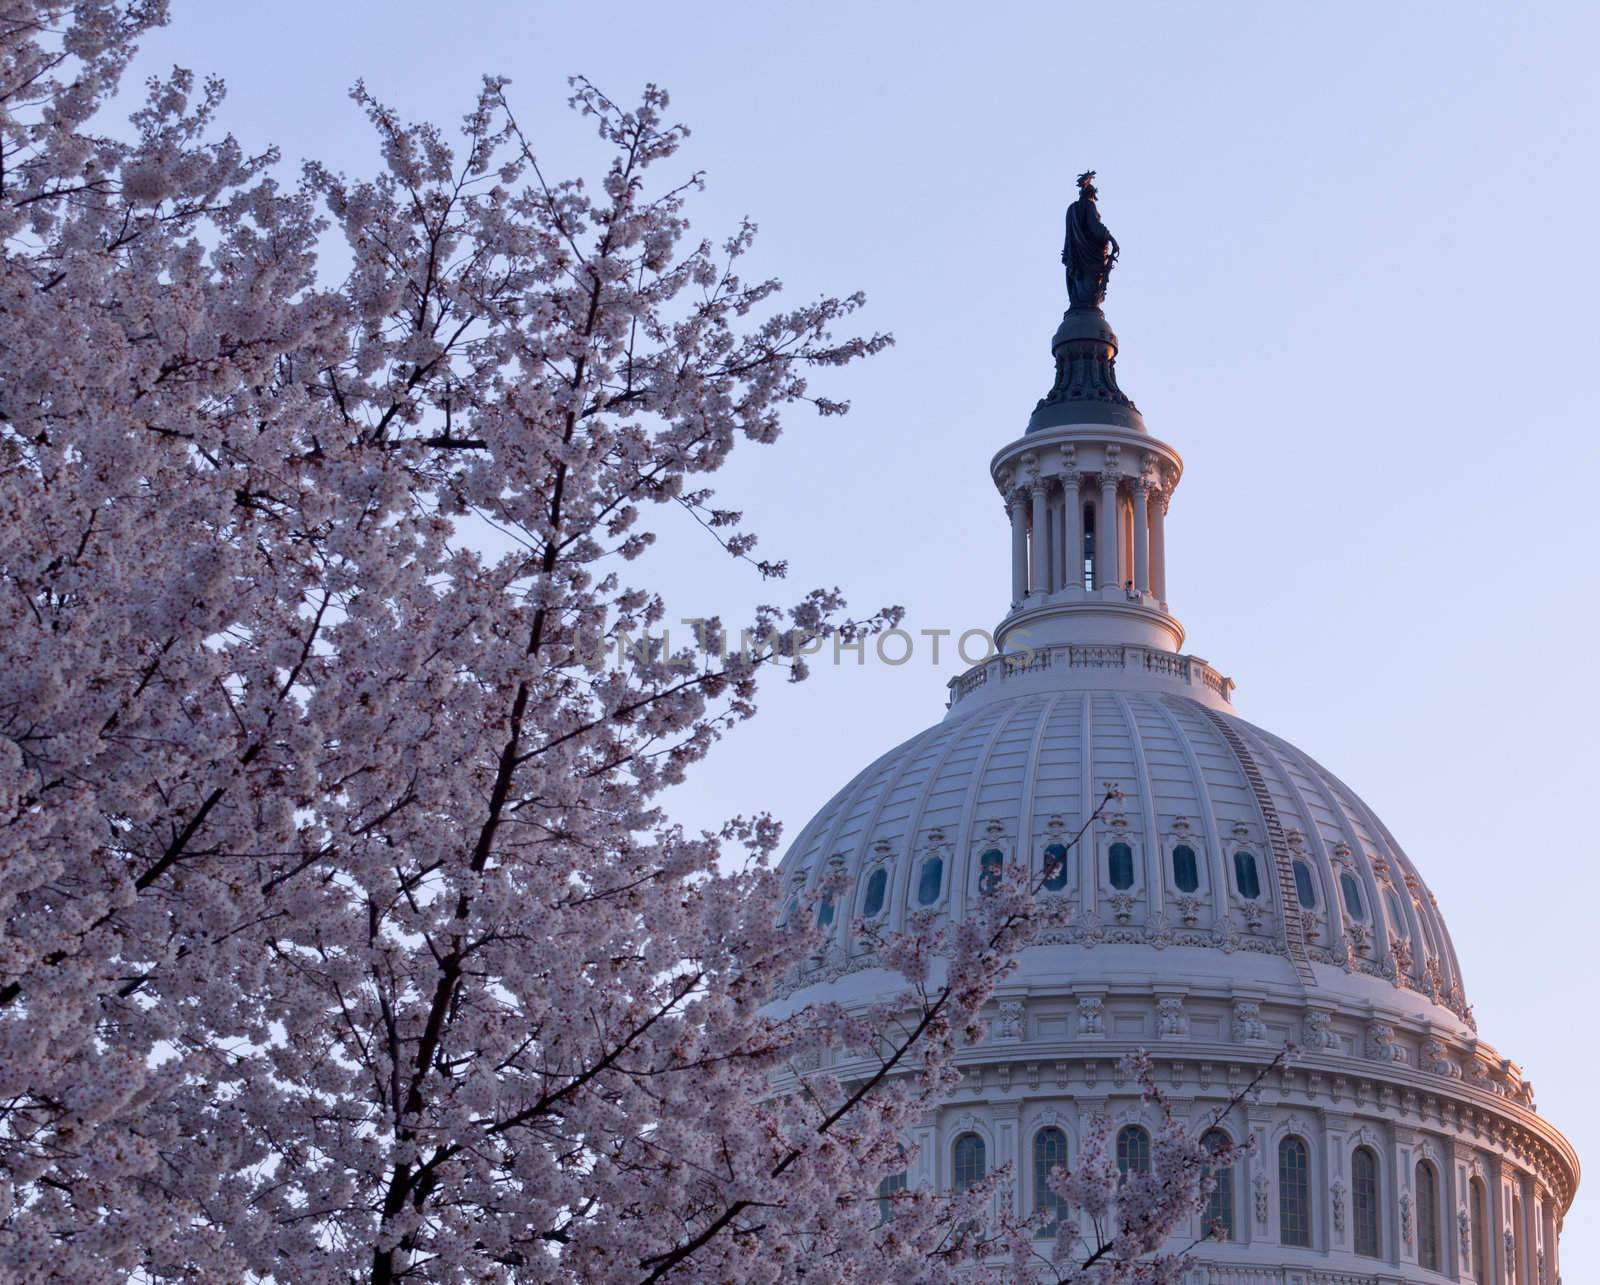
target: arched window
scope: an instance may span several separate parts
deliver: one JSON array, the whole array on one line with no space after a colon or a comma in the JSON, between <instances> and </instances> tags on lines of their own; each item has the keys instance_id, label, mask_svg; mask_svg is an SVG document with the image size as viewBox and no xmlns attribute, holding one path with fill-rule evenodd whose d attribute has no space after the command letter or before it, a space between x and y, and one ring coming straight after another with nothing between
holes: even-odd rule
<instances>
[{"instance_id":1,"label":"arched window","mask_svg":"<svg viewBox=\"0 0 1600 1285\"><path fill-rule=\"evenodd\" d=\"M980 1182L986 1176L986 1153L984 1139L975 1132L967 1132L956 1138L953 1148L953 1174L954 1186L957 1191L965 1191Z\"/></svg>"},{"instance_id":2,"label":"arched window","mask_svg":"<svg viewBox=\"0 0 1600 1285\"><path fill-rule=\"evenodd\" d=\"M1283 1245L1307 1247L1311 1245L1310 1186L1309 1179L1309 1151L1306 1143L1300 1137L1288 1136L1281 1141L1278 1147L1280 1238Z\"/></svg>"},{"instance_id":3,"label":"arched window","mask_svg":"<svg viewBox=\"0 0 1600 1285\"><path fill-rule=\"evenodd\" d=\"M1423 1269L1439 1270L1441 1259L1439 1224L1439 1185L1437 1172L1430 1162L1423 1160L1417 1163L1415 1175L1417 1214L1418 1262Z\"/></svg>"},{"instance_id":4,"label":"arched window","mask_svg":"<svg viewBox=\"0 0 1600 1285\"><path fill-rule=\"evenodd\" d=\"M1340 875L1340 882L1346 909L1352 918L1359 919L1364 919L1363 902L1359 885L1353 874L1346 872Z\"/></svg>"},{"instance_id":5,"label":"arched window","mask_svg":"<svg viewBox=\"0 0 1600 1285\"><path fill-rule=\"evenodd\" d=\"M1128 1125L1118 1132L1117 1139L1117 1162L1120 1172L1125 1175L1130 1172L1144 1173L1150 1171L1150 1135L1142 1126Z\"/></svg>"},{"instance_id":6,"label":"arched window","mask_svg":"<svg viewBox=\"0 0 1600 1285\"><path fill-rule=\"evenodd\" d=\"M1293 865L1295 883L1298 900L1304 909L1315 909L1317 902L1315 886L1309 866L1305 862L1296 860Z\"/></svg>"},{"instance_id":7,"label":"arched window","mask_svg":"<svg viewBox=\"0 0 1600 1285\"><path fill-rule=\"evenodd\" d=\"M880 866L871 873L867 882L862 912L865 919L873 919L883 910L886 898L888 873L886 867Z\"/></svg>"},{"instance_id":8,"label":"arched window","mask_svg":"<svg viewBox=\"0 0 1600 1285\"><path fill-rule=\"evenodd\" d=\"M1003 853L998 848L990 848L982 853L980 860L978 885L979 895L990 896L997 892L1000 886L1004 859Z\"/></svg>"},{"instance_id":9,"label":"arched window","mask_svg":"<svg viewBox=\"0 0 1600 1285\"><path fill-rule=\"evenodd\" d=\"M1391 889L1388 893L1387 898L1394 932L1398 935L1409 937L1409 927L1405 918L1400 901L1396 893Z\"/></svg>"},{"instance_id":10,"label":"arched window","mask_svg":"<svg viewBox=\"0 0 1600 1285\"><path fill-rule=\"evenodd\" d=\"M1040 1237L1055 1237L1060 1213L1061 1200L1049 1183L1050 1174L1058 1166L1064 1167L1067 1163L1067 1140L1062 1130L1054 1126L1038 1130L1033 1141L1034 1210L1049 1214L1049 1222L1036 1233Z\"/></svg>"},{"instance_id":11,"label":"arched window","mask_svg":"<svg viewBox=\"0 0 1600 1285\"><path fill-rule=\"evenodd\" d=\"M1132 887L1134 882L1134 873L1131 847L1127 844L1119 842L1111 844L1108 854L1108 874L1111 885L1114 889L1121 891Z\"/></svg>"},{"instance_id":12,"label":"arched window","mask_svg":"<svg viewBox=\"0 0 1600 1285\"><path fill-rule=\"evenodd\" d=\"M1194 850L1186 845L1177 845L1172 852L1172 867L1174 884L1180 893L1194 893L1199 887L1197 858Z\"/></svg>"},{"instance_id":13,"label":"arched window","mask_svg":"<svg viewBox=\"0 0 1600 1285\"><path fill-rule=\"evenodd\" d=\"M1485 1185L1481 1179L1474 1177L1469 1184L1470 1198L1471 1247L1469 1267L1480 1281L1488 1281L1490 1262L1487 1253L1488 1236L1487 1219L1487 1202Z\"/></svg>"},{"instance_id":14,"label":"arched window","mask_svg":"<svg viewBox=\"0 0 1600 1285\"><path fill-rule=\"evenodd\" d=\"M1520 1245L1523 1223L1523 1207L1519 1196L1512 1196L1512 1213L1509 1248L1511 1261L1510 1279L1514 1285L1522 1285L1523 1279Z\"/></svg>"},{"instance_id":15,"label":"arched window","mask_svg":"<svg viewBox=\"0 0 1600 1285\"><path fill-rule=\"evenodd\" d=\"M817 926L823 929L833 924L835 912L832 897L826 897L819 903L817 913Z\"/></svg>"},{"instance_id":16,"label":"arched window","mask_svg":"<svg viewBox=\"0 0 1600 1285\"><path fill-rule=\"evenodd\" d=\"M1220 1229L1222 1240L1232 1240L1235 1236L1234 1207L1234 1174L1232 1165L1210 1171L1216 1183L1207 1200L1204 1223L1205 1234L1210 1235L1214 1227ZM1230 1138L1220 1129L1212 1129L1202 1136L1202 1145L1213 1154L1232 1144Z\"/></svg>"},{"instance_id":17,"label":"arched window","mask_svg":"<svg viewBox=\"0 0 1600 1285\"><path fill-rule=\"evenodd\" d=\"M1067 847L1063 844L1054 843L1047 846L1044 851L1045 869L1047 873L1042 885L1044 889L1052 892L1061 891L1069 883L1070 870Z\"/></svg>"},{"instance_id":18,"label":"arched window","mask_svg":"<svg viewBox=\"0 0 1600 1285\"><path fill-rule=\"evenodd\" d=\"M1375 1257L1379 1255L1380 1249L1378 1161L1376 1155L1370 1148L1364 1146L1356 1149L1352 1156L1351 1188L1354 1229L1354 1249L1357 1254Z\"/></svg>"},{"instance_id":19,"label":"arched window","mask_svg":"<svg viewBox=\"0 0 1600 1285\"><path fill-rule=\"evenodd\" d=\"M935 854L924 859L921 866L918 888L918 902L925 907L938 901L942 890L943 874L943 859Z\"/></svg>"},{"instance_id":20,"label":"arched window","mask_svg":"<svg viewBox=\"0 0 1600 1285\"><path fill-rule=\"evenodd\" d=\"M892 1220L894 1216L893 1195L907 1187L907 1173L903 1170L887 1175L880 1181L877 1188L880 1223L886 1223Z\"/></svg>"},{"instance_id":21,"label":"arched window","mask_svg":"<svg viewBox=\"0 0 1600 1285\"><path fill-rule=\"evenodd\" d=\"M1240 896L1247 900L1257 900L1260 896L1261 890L1256 859L1253 854L1245 851L1236 851L1234 855L1235 876Z\"/></svg>"}]
</instances>

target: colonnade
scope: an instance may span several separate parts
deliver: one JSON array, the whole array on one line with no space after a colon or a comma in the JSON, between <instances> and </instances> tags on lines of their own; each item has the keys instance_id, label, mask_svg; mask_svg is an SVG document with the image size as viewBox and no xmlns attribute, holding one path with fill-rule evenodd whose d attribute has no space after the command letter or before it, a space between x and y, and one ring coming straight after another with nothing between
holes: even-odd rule
<instances>
[{"instance_id":1,"label":"colonnade","mask_svg":"<svg viewBox=\"0 0 1600 1285\"><path fill-rule=\"evenodd\" d=\"M1170 493L1157 488L1150 479L1104 472L1097 474L1064 473L1054 478L1041 477L1014 489L1007 500L1012 533L1012 598L1018 604L1028 597L1068 589L1126 588L1166 606L1164 521Z\"/></svg>"}]
</instances>

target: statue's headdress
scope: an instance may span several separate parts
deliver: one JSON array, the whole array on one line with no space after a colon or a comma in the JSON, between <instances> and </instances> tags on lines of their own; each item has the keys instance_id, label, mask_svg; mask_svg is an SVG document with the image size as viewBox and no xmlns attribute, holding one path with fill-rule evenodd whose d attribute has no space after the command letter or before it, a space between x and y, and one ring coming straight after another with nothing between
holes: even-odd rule
<instances>
[{"instance_id":1,"label":"statue's headdress","mask_svg":"<svg viewBox=\"0 0 1600 1285\"><path fill-rule=\"evenodd\" d=\"M1094 179L1097 171L1091 170L1081 173L1077 178L1077 185L1081 191L1092 187Z\"/></svg>"}]
</instances>

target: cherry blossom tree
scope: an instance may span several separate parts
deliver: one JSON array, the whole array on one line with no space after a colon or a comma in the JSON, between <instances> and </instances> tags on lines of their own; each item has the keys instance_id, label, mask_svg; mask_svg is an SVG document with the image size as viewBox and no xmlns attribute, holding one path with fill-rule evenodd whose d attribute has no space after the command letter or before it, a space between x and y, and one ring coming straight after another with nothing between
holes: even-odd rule
<instances>
[{"instance_id":1,"label":"cherry blossom tree","mask_svg":"<svg viewBox=\"0 0 1600 1285\"><path fill-rule=\"evenodd\" d=\"M876 1183L901 1166L905 1128L951 1088L958 1053L1015 953L1053 911L1013 872L969 923L922 922L879 948L908 979L904 998L869 1012L773 1006L816 944L810 914L780 915L771 819L756 813L702 834L672 824L659 797L753 709L759 679L805 677L802 637L862 638L899 616L848 617L837 591L817 589L753 611L740 649L710 620L696 649L646 641L668 616L643 560L661 523L682 518L774 583L786 571L704 484L739 442L773 443L786 408L845 411L807 381L883 348L887 337L850 335L859 295L780 307L777 282L741 276L753 225L716 242L690 238L685 209L701 178L675 167L684 136L655 87L628 109L580 78L571 98L608 153L593 184L545 174L499 80L488 80L456 136L404 121L358 86L382 159L375 177L352 179L312 164L287 188L276 152L251 152L216 127L222 87L179 70L152 82L127 132L97 126L144 32L167 18L162 0L0 0L0 823L0 1275L17 1280L536 1281L931 1281L964 1274L1102 1282L1174 1280L1168 1233L1205 1202L1209 1156L1175 1123L1156 1148L1158 1181L1130 1185L1093 1154L1058 1189L1082 1213L1040 1257L1035 1224L994 1212L1003 1172L965 1193L906 1192L882 1221ZM821 1049L850 1075L795 1070Z\"/></svg>"}]
</instances>

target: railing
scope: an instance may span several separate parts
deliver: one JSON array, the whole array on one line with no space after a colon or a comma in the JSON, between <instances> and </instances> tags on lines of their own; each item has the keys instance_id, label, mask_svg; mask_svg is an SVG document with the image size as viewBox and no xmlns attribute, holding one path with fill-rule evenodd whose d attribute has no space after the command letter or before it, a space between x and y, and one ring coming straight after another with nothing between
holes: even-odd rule
<instances>
[{"instance_id":1,"label":"railing","mask_svg":"<svg viewBox=\"0 0 1600 1285\"><path fill-rule=\"evenodd\" d=\"M978 688L992 681L999 682L1056 667L1075 669L1141 670L1192 685L1200 682L1230 704L1233 682L1197 658L1135 645L1068 644L1007 653L990 659L951 680L949 704L953 705Z\"/></svg>"}]
</instances>

